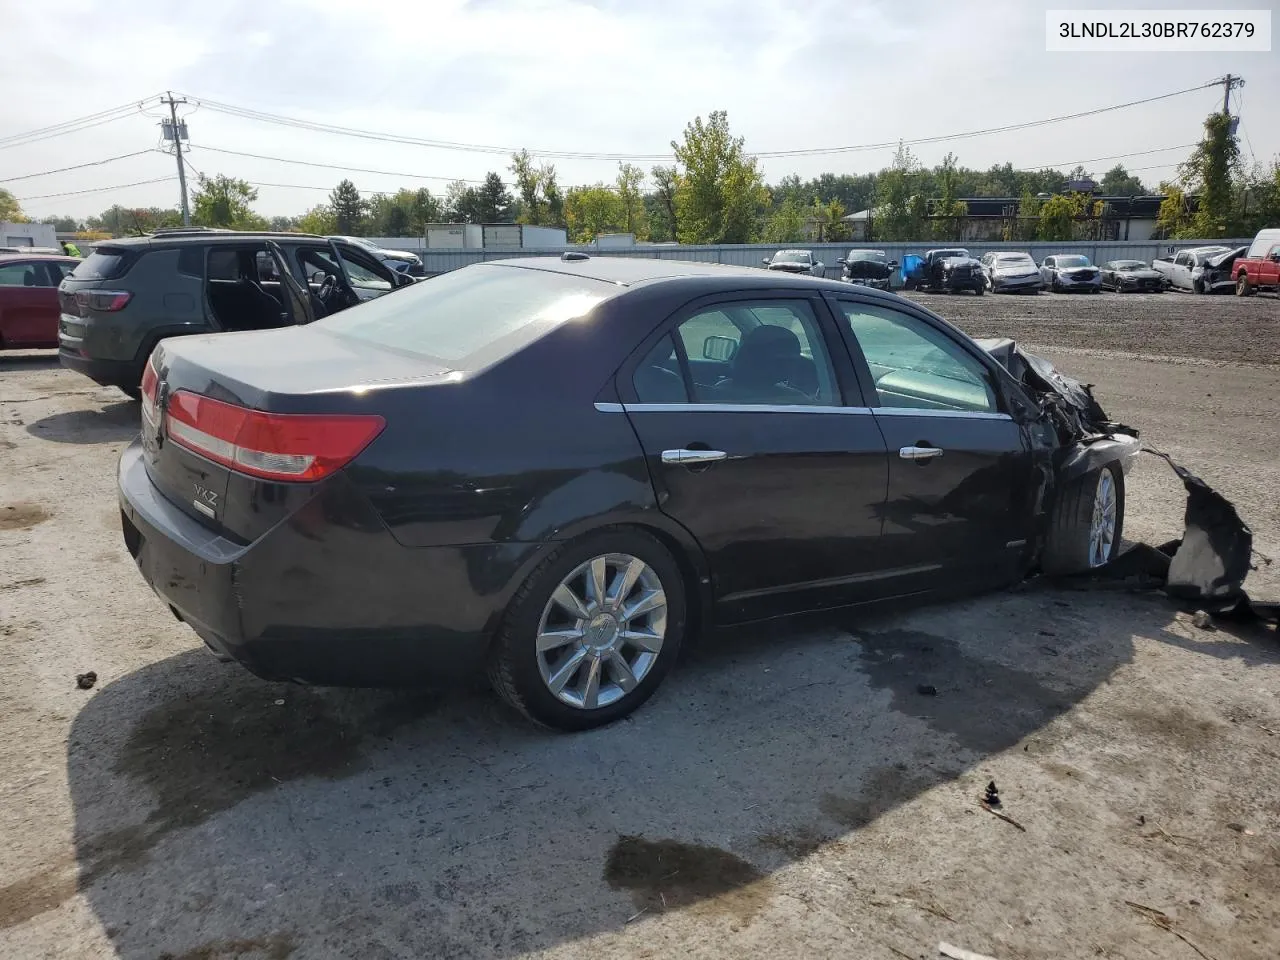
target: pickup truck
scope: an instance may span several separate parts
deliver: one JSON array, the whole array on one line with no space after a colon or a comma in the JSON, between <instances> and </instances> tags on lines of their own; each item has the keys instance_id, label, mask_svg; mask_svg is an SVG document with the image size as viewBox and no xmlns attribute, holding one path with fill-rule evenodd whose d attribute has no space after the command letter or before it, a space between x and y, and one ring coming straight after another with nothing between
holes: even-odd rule
<instances>
[{"instance_id":1,"label":"pickup truck","mask_svg":"<svg viewBox=\"0 0 1280 960\"><path fill-rule=\"evenodd\" d=\"M1244 257L1238 258L1234 264L1235 288L1237 296L1248 296L1260 289L1269 289L1280 293L1280 229L1267 229L1259 232Z\"/></svg>"},{"instance_id":2,"label":"pickup truck","mask_svg":"<svg viewBox=\"0 0 1280 960\"><path fill-rule=\"evenodd\" d=\"M1212 291L1212 285L1205 282L1204 275L1208 261L1221 255L1230 253L1232 249L1225 246L1208 246L1179 251L1176 255L1158 258L1152 261L1152 268L1163 276L1166 287L1199 293L1207 293ZM1228 275L1218 285L1230 286L1231 282Z\"/></svg>"}]
</instances>

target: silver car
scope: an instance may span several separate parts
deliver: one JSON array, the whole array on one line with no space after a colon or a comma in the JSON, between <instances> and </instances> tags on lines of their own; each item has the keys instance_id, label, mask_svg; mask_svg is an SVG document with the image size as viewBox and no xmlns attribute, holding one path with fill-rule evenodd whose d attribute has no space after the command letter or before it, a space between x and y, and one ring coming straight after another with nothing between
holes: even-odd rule
<instances>
[{"instance_id":1,"label":"silver car","mask_svg":"<svg viewBox=\"0 0 1280 960\"><path fill-rule=\"evenodd\" d=\"M1025 292L1038 293L1042 285L1040 272L1031 256L1022 252L988 252L981 257L982 269L987 286L993 293L1016 292Z\"/></svg>"},{"instance_id":2,"label":"silver car","mask_svg":"<svg viewBox=\"0 0 1280 960\"><path fill-rule=\"evenodd\" d=\"M763 264L767 269L797 274L806 274L817 277L822 277L825 273L825 265L820 261L816 261L811 251L799 249L787 249L778 251L770 258L763 258Z\"/></svg>"},{"instance_id":3,"label":"silver car","mask_svg":"<svg viewBox=\"0 0 1280 960\"><path fill-rule=\"evenodd\" d=\"M1088 257L1078 254L1063 254L1046 257L1042 262L1040 272L1042 282L1044 286L1055 292L1079 292L1098 293L1101 288L1101 274L1099 269L1091 263Z\"/></svg>"}]
</instances>

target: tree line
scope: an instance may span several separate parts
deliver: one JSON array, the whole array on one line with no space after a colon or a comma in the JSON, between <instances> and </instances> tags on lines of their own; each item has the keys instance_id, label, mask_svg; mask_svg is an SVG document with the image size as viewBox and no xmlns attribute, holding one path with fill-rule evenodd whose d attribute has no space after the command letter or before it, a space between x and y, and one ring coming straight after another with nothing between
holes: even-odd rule
<instances>
[{"instance_id":1,"label":"tree line","mask_svg":"<svg viewBox=\"0 0 1280 960\"><path fill-rule=\"evenodd\" d=\"M874 174L825 174L805 180L792 174L769 186L742 138L733 136L724 110L693 119L671 144L673 163L648 170L622 162L613 181L562 188L553 164L537 162L525 149L513 155L505 172L489 171L481 182L454 181L439 196L426 188L362 194L353 181L344 178L323 202L295 216L262 217L253 210L258 190L248 181L220 174L198 178L191 196L192 223L229 228L390 237L422 235L428 223L517 223L564 227L573 242L589 241L603 233L633 233L640 241L696 243L839 241L852 237L848 213L869 210L868 241L958 240L968 211L963 198L1009 197L1011 213L1001 221L1001 239L1022 241L1096 239L1107 210L1094 194L1070 189L1081 180L1095 181L1100 196L1149 196L1153 190L1118 163L1095 179L1082 165L1070 170L1018 170L1008 163L981 170L962 167L951 153L933 168L923 166L903 143L889 165ZM1267 164L1244 165L1232 121L1217 112L1206 119L1204 137L1171 181L1161 182L1160 235L1170 238L1248 236L1263 226L1280 223L1280 157ZM52 220L59 231L128 235L181 224L177 209L114 207L81 221L66 216ZM0 212L22 216L13 196L0 189Z\"/></svg>"}]
</instances>

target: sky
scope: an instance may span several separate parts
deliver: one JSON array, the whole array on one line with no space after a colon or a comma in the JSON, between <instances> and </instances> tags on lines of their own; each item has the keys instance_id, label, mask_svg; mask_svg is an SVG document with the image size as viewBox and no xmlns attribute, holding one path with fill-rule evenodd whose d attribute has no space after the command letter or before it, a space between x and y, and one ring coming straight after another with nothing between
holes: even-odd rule
<instances>
[{"instance_id":1,"label":"sky","mask_svg":"<svg viewBox=\"0 0 1280 960\"><path fill-rule=\"evenodd\" d=\"M345 174L365 193L426 186L439 196L451 179L479 179L495 169L510 183L508 155L345 137L232 116L201 100L312 121L453 143L547 151L666 156L690 119L721 108L750 152L895 142L1059 116L1187 89L1232 72L1246 79L1236 98L1244 159L1270 162L1280 151L1280 38L1269 53L1046 53L1044 9L1070 7L1068 2L817 0L426 0L364 5L345 0L222 0L215 4L61 0L55 19L42 4L0 0L5 39L0 65L0 186L16 195L30 216L89 216L114 204L177 206L175 158L157 151L56 174L47 171L157 148L161 109L154 101L122 118L71 134L5 148L2 139L172 91L185 97L192 169L240 177L260 185L255 210L267 216L296 214L324 200ZM1098 175L1120 161L1152 185L1171 176L1201 132L1204 116L1221 105L1222 87L1213 87L1158 102L1037 128L912 147L921 162L933 166L950 149L964 166L983 168L1008 161L1020 168L1083 166ZM890 163L892 147L813 156L761 158L766 178L875 171ZM614 179L616 159L554 159L561 186ZM1158 8L1266 7L1276 0L1163 1ZM340 171L221 153L216 149L419 176ZM1081 8L1139 7L1140 1L1086 0Z\"/></svg>"}]
</instances>

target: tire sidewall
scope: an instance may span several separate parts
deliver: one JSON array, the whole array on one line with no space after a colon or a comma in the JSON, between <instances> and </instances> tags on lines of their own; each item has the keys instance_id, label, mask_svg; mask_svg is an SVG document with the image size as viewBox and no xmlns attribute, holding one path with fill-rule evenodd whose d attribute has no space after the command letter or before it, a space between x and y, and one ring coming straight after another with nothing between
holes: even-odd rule
<instances>
[{"instance_id":1,"label":"tire sidewall","mask_svg":"<svg viewBox=\"0 0 1280 960\"><path fill-rule=\"evenodd\" d=\"M678 657L688 623L685 581L677 562L658 540L639 530L614 528L582 537L563 548L550 562L536 570L508 613L497 655L507 657L507 668L527 714L540 723L561 730L584 730L610 723L634 711L652 695ZM543 611L553 591L574 569L591 558L610 553L626 553L641 559L656 572L667 599L667 624L661 654L635 690L612 705L589 711L574 708L556 699L541 678L534 642Z\"/></svg>"},{"instance_id":2,"label":"tire sidewall","mask_svg":"<svg viewBox=\"0 0 1280 960\"><path fill-rule=\"evenodd\" d=\"M1101 468L1094 476L1094 499L1096 499L1098 478L1103 470L1109 470L1112 474L1116 500L1116 515L1115 526L1110 551L1105 563L1096 569L1101 569L1114 561L1119 551L1123 534L1125 514L1125 478L1123 470L1119 463L1113 462Z\"/></svg>"}]
</instances>

